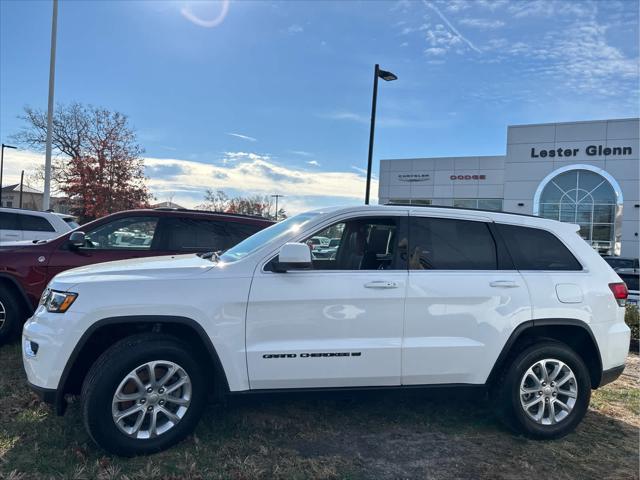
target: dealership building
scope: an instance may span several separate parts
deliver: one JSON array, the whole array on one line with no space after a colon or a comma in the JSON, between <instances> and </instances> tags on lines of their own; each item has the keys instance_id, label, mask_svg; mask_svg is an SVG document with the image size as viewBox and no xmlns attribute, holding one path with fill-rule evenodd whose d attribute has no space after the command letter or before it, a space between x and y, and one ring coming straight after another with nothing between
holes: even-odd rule
<instances>
[{"instance_id":1,"label":"dealership building","mask_svg":"<svg viewBox=\"0 0 640 480\"><path fill-rule=\"evenodd\" d=\"M602 254L638 257L640 250L639 226L640 208L640 118L508 126L506 154L493 156L421 158L380 160L379 204L438 205L485 209L536 215L580 225L580 235Z\"/></svg>"}]
</instances>

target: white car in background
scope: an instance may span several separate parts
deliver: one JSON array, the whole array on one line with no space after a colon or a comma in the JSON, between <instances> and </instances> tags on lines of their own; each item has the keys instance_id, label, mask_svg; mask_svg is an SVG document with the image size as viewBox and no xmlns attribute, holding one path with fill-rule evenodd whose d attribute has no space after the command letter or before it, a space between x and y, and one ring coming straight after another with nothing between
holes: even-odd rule
<instances>
[{"instance_id":1,"label":"white car in background","mask_svg":"<svg viewBox=\"0 0 640 480\"><path fill-rule=\"evenodd\" d=\"M79 226L73 216L64 214L28 210L13 208L0 208L0 244L5 244L11 242L43 240L54 238Z\"/></svg>"}]
</instances>

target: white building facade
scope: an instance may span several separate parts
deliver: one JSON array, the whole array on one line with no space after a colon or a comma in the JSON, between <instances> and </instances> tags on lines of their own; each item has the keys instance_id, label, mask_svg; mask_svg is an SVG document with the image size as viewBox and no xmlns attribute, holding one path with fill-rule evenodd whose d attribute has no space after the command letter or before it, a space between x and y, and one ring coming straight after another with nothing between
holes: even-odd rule
<instances>
[{"instance_id":1,"label":"white building facade","mask_svg":"<svg viewBox=\"0 0 640 480\"><path fill-rule=\"evenodd\" d=\"M493 156L424 158L380 160L379 203L406 203L420 205L439 205L486 209L537 215L580 225L580 235L602 254L638 257L640 253L639 223L640 215L640 119L627 119L508 126L506 155Z\"/></svg>"}]
</instances>

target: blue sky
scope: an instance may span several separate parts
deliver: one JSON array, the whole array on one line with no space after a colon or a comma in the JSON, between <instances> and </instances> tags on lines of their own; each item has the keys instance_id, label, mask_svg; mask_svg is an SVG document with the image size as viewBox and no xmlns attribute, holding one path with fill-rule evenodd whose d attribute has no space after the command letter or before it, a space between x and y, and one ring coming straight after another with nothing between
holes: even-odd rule
<instances>
[{"instance_id":1,"label":"blue sky","mask_svg":"<svg viewBox=\"0 0 640 480\"><path fill-rule=\"evenodd\" d=\"M373 64L378 63L397 74L400 80L380 85L374 159L408 157L504 154L507 125L639 116L638 1L475 1L222 2L148 1L61 1L59 15L56 102L82 101L127 113L146 151L150 185L159 200L173 199L189 206L198 203L206 186L231 192L285 193L290 210L328 204L360 202L364 183L361 170L366 164ZM0 139L6 143L22 124L17 118L25 105L46 108L51 1L0 1ZM42 160L35 152L11 152L6 165L8 180Z\"/></svg>"}]
</instances>

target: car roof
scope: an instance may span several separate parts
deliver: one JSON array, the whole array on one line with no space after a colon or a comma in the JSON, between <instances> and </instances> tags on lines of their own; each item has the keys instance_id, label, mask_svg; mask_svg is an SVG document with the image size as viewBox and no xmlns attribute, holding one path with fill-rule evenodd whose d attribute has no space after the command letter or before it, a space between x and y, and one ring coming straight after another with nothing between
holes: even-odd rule
<instances>
[{"instance_id":1,"label":"car roof","mask_svg":"<svg viewBox=\"0 0 640 480\"><path fill-rule=\"evenodd\" d=\"M388 205L365 205L329 207L318 209L311 211L317 213L331 213L336 214L345 213L397 211L407 212L410 214L426 214L430 216L461 217L472 218L518 224L526 226L537 226L543 228L578 231L579 226L574 224L565 223L533 215L499 211L431 205L420 206L399 204L392 204Z\"/></svg>"},{"instance_id":2,"label":"car roof","mask_svg":"<svg viewBox=\"0 0 640 480\"><path fill-rule=\"evenodd\" d=\"M33 210L22 208L4 207L0 207L0 212L9 213L42 216L46 216L57 215L52 212L46 211Z\"/></svg>"},{"instance_id":3,"label":"car roof","mask_svg":"<svg viewBox=\"0 0 640 480\"><path fill-rule=\"evenodd\" d=\"M233 221L250 221L247 223L261 223L270 224L274 223L273 221L257 215L252 215L204 210L180 208L170 208L160 207L162 208L148 209L134 209L117 212L111 215L125 215L129 214L140 215L151 214L161 216L210 216L227 219Z\"/></svg>"}]
</instances>

